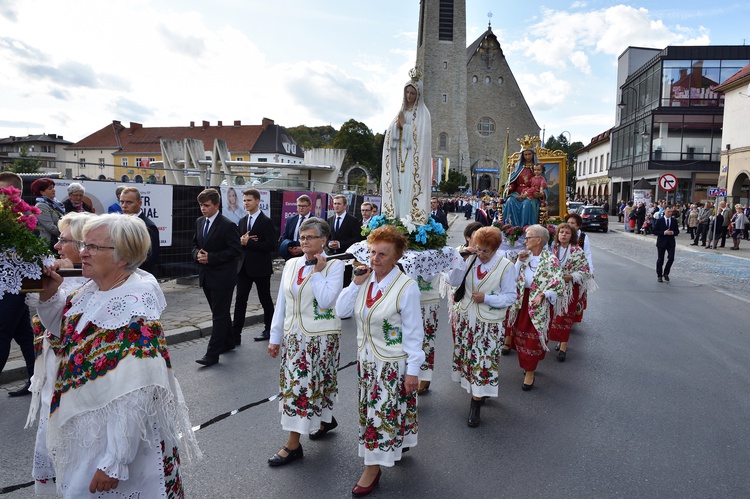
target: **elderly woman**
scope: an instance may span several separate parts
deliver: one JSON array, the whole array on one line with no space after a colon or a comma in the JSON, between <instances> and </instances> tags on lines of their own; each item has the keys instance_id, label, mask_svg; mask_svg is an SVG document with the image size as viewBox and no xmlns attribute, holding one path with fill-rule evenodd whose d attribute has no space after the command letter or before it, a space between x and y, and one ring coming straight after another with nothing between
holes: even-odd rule
<instances>
[{"instance_id":1,"label":"elderly woman","mask_svg":"<svg viewBox=\"0 0 750 499\"><path fill-rule=\"evenodd\" d=\"M352 496L368 495L378 483L381 475L380 466L390 467L400 460L403 451L417 444L418 423L417 418L417 399L418 375L425 356L422 349L423 335L419 290L417 283L402 273L397 265L408 245L406 236L392 225L385 225L372 231L367 239L369 250L369 266L363 274L354 276L352 282L340 295L336 303L336 313L342 317L354 316L357 327L359 388L359 456L364 458L365 469L352 491Z\"/></svg>"},{"instance_id":2,"label":"elderly woman","mask_svg":"<svg viewBox=\"0 0 750 499\"><path fill-rule=\"evenodd\" d=\"M578 302L582 295L581 288L584 292L596 289L596 285L585 255L582 249L577 245L578 239L577 231L569 223L562 223L557 226L552 253L557 257L560 264L564 282L564 290L562 295L556 297L555 303L560 311L551 323L549 330L549 340L559 342L557 360L561 362L565 362L568 343Z\"/></svg>"},{"instance_id":3,"label":"elderly woman","mask_svg":"<svg viewBox=\"0 0 750 499\"><path fill-rule=\"evenodd\" d=\"M37 217L38 222L37 229L41 237L49 242L51 248L54 246L60 236L60 231L58 227L59 220L65 215L66 211L65 206L55 198L55 184L53 180L48 178L40 178L31 183L31 189L32 193L36 198L36 207L40 209L40 213Z\"/></svg>"},{"instance_id":4,"label":"elderly woman","mask_svg":"<svg viewBox=\"0 0 750 499\"><path fill-rule=\"evenodd\" d=\"M698 225L698 214L699 212L695 204L691 204L688 212L687 213L687 222L688 232L692 240L695 235L695 231Z\"/></svg>"},{"instance_id":5,"label":"elderly woman","mask_svg":"<svg viewBox=\"0 0 750 499\"><path fill-rule=\"evenodd\" d=\"M74 182L67 187L68 197L63 203L65 208L66 213L75 212L94 212L91 206L85 202L84 197L85 193L85 189L82 184Z\"/></svg>"},{"instance_id":6,"label":"elderly woman","mask_svg":"<svg viewBox=\"0 0 750 499\"><path fill-rule=\"evenodd\" d=\"M735 212L731 219L731 236L733 240L733 246L729 249L734 250L739 250L740 241L743 237L750 224L750 222L745 214L741 204L734 204Z\"/></svg>"},{"instance_id":7,"label":"elderly woman","mask_svg":"<svg viewBox=\"0 0 750 499\"><path fill-rule=\"evenodd\" d=\"M31 383L32 400L26 425L27 429L33 423L41 407L46 408L40 414L35 446L35 456L32 472L35 482L35 493L43 495L55 495L55 476L53 463L46 444L49 409L59 363L57 348L50 348L51 343L59 344L59 331L47 331L36 314L32 319L34 334L35 367ZM58 223L60 236L55 246L60 258L54 262L54 269L80 267L81 261L78 245L83 238L83 227L91 214L87 213L71 213L64 216ZM76 290L89 279L82 277L66 277L60 288L65 296ZM34 293L27 296L27 304L33 308L39 305L38 294Z\"/></svg>"},{"instance_id":8,"label":"elderly woman","mask_svg":"<svg viewBox=\"0 0 750 499\"><path fill-rule=\"evenodd\" d=\"M484 227L477 230L472 236L473 256L466 256L463 265L451 271L448 277L450 284L458 287L453 296L457 311L452 318L452 326L454 341L452 376L472 396L467 426L476 427L480 424L480 409L485 397L498 397L498 366L502 342L501 324L505 317L507 308L516 301L516 272L512 263L497 251L502 241L501 231L495 227Z\"/></svg>"},{"instance_id":9,"label":"elderly woman","mask_svg":"<svg viewBox=\"0 0 750 499\"><path fill-rule=\"evenodd\" d=\"M285 465L304 456L299 435L308 433L312 440L318 439L338 425L332 414L338 391L337 376L339 361L339 336L341 332L341 321L332 308L342 288L344 267L342 261L326 260L323 250L330 237L330 227L325 220L313 217L307 219L300 225L299 240L303 255L286 261L282 276L270 331L268 354L275 358L282 352L279 405L282 429L290 432L285 446L267 461L271 467Z\"/></svg>"},{"instance_id":10,"label":"elderly woman","mask_svg":"<svg viewBox=\"0 0 750 499\"><path fill-rule=\"evenodd\" d=\"M84 225L79 247L83 274L90 281L67 296L64 289L59 289L64 279L53 269L45 269L45 289L39 296L38 314L47 330L61 332L58 341L51 344L58 354L59 366L50 404L47 442L54 461L58 490L67 498L99 496L102 491L125 497L170 497L183 495L180 467L181 451L200 456L188 417L182 393L173 373L159 316L167 304L153 276L137 269L147 256L150 242L148 231L142 220L117 214L108 214L93 218Z\"/></svg>"},{"instance_id":11,"label":"elderly woman","mask_svg":"<svg viewBox=\"0 0 750 499\"><path fill-rule=\"evenodd\" d=\"M544 358L547 350L547 337L551 316L551 308L548 302L553 302L557 296L563 293L563 280L559 262L556 256L548 250L549 231L539 224L530 226L526 230L526 249L519 252L516 263L517 279L516 283L517 299L510 308L506 322L506 336L510 336L511 347L517 351L520 366L525 372L522 389L527 392L533 388L538 362Z\"/></svg>"}]
</instances>

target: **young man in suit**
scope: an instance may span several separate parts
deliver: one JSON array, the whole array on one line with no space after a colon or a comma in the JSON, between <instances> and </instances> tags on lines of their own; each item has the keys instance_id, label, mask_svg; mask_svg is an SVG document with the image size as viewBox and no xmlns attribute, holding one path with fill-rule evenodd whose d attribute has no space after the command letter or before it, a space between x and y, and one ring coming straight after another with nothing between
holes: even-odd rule
<instances>
[{"instance_id":1,"label":"young man in suit","mask_svg":"<svg viewBox=\"0 0 750 499\"><path fill-rule=\"evenodd\" d=\"M248 297L254 283L264 312L264 329L259 336L255 337L255 341L267 341L270 337L270 327L274 312L274 306L271 295L270 279L273 272L272 263L272 255L276 239L276 233L271 219L262 212L259 208L261 197L260 192L256 189L248 189L243 192L243 201L244 207L248 214L239 221L240 241L242 251L237 279L237 291L234 310L233 333L234 345L241 345L241 334L244 327Z\"/></svg>"},{"instance_id":2,"label":"young man in suit","mask_svg":"<svg viewBox=\"0 0 750 499\"><path fill-rule=\"evenodd\" d=\"M678 222L672 216L672 207L666 207L661 218L657 219L654 225L653 232L657 237L656 245L658 254L656 265L657 281L661 283L665 281L669 282L669 273L674 260L675 250L676 243L674 237L679 234ZM663 268L665 251L667 254L667 264Z\"/></svg>"},{"instance_id":3,"label":"young man in suit","mask_svg":"<svg viewBox=\"0 0 750 499\"><path fill-rule=\"evenodd\" d=\"M296 201L297 214L287 220L284 231L281 238L278 252L280 256L286 260L302 255L302 251L298 240L299 230L299 226L303 221L311 216L311 200L309 196L305 195L300 195Z\"/></svg>"},{"instance_id":4,"label":"young man in suit","mask_svg":"<svg viewBox=\"0 0 750 499\"><path fill-rule=\"evenodd\" d=\"M358 219L346 213L348 200L345 195L337 195L333 197L333 203L334 215L327 220L331 231L331 239L327 244L327 249L326 253L330 255L343 254L353 244L357 242L361 239L361 223ZM351 281L352 273L352 269L351 265L347 265L344 274L344 287L348 286Z\"/></svg>"},{"instance_id":5,"label":"young man in suit","mask_svg":"<svg viewBox=\"0 0 750 499\"><path fill-rule=\"evenodd\" d=\"M160 246L160 240L158 228L152 220L146 216L142 209L142 201L140 191L135 187L124 187L120 194L120 207L123 214L136 216L145 222L151 241L151 246L146 261L138 268L155 275L159 258Z\"/></svg>"},{"instance_id":6,"label":"young man in suit","mask_svg":"<svg viewBox=\"0 0 750 499\"><path fill-rule=\"evenodd\" d=\"M483 226L487 226L491 225L491 220L487 213L487 201L481 203L481 208L476 209L475 221L483 224Z\"/></svg>"},{"instance_id":7,"label":"young man in suit","mask_svg":"<svg viewBox=\"0 0 750 499\"><path fill-rule=\"evenodd\" d=\"M431 217L437 222L441 224L446 232L448 229L448 222L446 213L439 207L439 201L435 198L431 198Z\"/></svg>"},{"instance_id":8,"label":"young man in suit","mask_svg":"<svg viewBox=\"0 0 750 499\"><path fill-rule=\"evenodd\" d=\"M232 297L237 280L237 265L241 250L240 240L237 225L219 213L220 203L220 195L216 189L209 188L198 194L198 201L203 216L196 220L194 240L193 256L199 265L199 283L203 290L212 312L212 332L205 356L195 361L204 366L210 366L218 363L219 355L235 348L232 334L231 305Z\"/></svg>"}]
</instances>

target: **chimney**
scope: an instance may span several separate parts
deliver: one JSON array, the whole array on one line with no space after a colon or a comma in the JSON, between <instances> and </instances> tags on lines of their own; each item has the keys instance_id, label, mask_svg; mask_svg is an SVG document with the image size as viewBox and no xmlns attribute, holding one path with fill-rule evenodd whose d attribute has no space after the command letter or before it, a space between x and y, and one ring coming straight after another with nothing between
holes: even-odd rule
<instances>
[{"instance_id":1,"label":"chimney","mask_svg":"<svg viewBox=\"0 0 750 499\"><path fill-rule=\"evenodd\" d=\"M57 138L60 140L63 140L63 136L61 135L60 134Z\"/></svg>"},{"instance_id":2,"label":"chimney","mask_svg":"<svg viewBox=\"0 0 750 499\"><path fill-rule=\"evenodd\" d=\"M49 134L49 137L54 140L57 139L57 135L55 134Z\"/></svg>"},{"instance_id":3,"label":"chimney","mask_svg":"<svg viewBox=\"0 0 750 499\"><path fill-rule=\"evenodd\" d=\"M132 133L143 128L142 124L134 122L130 122L130 126L131 132Z\"/></svg>"},{"instance_id":4,"label":"chimney","mask_svg":"<svg viewBox=\"0 0 750 499\"><path fill-rule=\"evenodd\" d=\"M241 126L241 120L235 120L234 122L234 126L237 127Z\"/></svg>"},{"instance_id":5,"label":"chimney","mask_svg":"<svg viewBox=\"0 0 750 499\"><path fill-rule=\"evenodd\" d=\"M209 121L203 120L202 124L202 128L205 129L210 127L210 125Z\"/></svg>"},{"instance_id":6,"label":"chimney","mask_svg":"<svg viewBox=\"0 0 750 499\"><path fill-rule=\"evenodd\" d=\"M222 121L218 121L217 123L217 127L222 127Z\"/></svg>"},{"instance_id":7,"label":"chimney","mask_svg":"<svg viewBox=\"0 0 750 499\"><path fill-rule=\"evenodd\" d=\"M118 126L121 124L121 121L117 120L113 120L113 125Z\"/></svg>"},{"instance_id":8,"label":"chimney","mask_svg":"<svg viewBox=\"0 0 750 499\"><path fill-rule=\"evenodd\" d=\"M194 128L195 124L195 122L194 121L190 121L190 128Z\"/></svg>"},{"instance_id":9,"label":"chimney","mask_svg":"<svg viewBox=\"0 0 750 499\"><path fill-rule=\"evenodd\" d=\"M262 120L262 129L265 130L270 126L273 126L274 124L274 120L267 118L264 117Z\"/></svg>"}]
</instances>

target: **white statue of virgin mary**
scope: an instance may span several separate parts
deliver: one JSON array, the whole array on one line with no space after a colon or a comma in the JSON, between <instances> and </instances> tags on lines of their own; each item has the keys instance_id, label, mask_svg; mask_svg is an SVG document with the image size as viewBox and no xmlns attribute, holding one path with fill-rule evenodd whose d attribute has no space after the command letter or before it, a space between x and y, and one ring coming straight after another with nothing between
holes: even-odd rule
<instances>
[{"instance_id":1,"label":"white statue of virgin mary","mask_svg":"<svg viewBox=\"0 0 750 499\"><path fill-rule=\"evenodd\" d=\"M388 217L399 219L408 218L416 224L423 225L427 223L430 211L431 179L431 119L429 111L425 105L422 90L422 83L412 73L412 79L404 85L402 108L386 132L383 149L381 190L382 194L382 213Z\"/></svg>"}]
</instances>

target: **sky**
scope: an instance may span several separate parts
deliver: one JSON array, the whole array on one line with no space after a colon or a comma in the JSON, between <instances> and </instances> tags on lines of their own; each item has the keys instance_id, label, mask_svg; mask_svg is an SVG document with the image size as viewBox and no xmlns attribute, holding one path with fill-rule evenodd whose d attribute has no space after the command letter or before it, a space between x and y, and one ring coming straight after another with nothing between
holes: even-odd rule
<instances>
[{"instance_id":1,"label":"sky","mask_svg":"<svg viewBox=\"0 0 750 499\"><path fill-rule=\"evenodd\" d=\"M55 133L75 142L115 121L138 122L146 126L187 126L190 121L259 124L264 116L285 127L330 125L337 129L350 118L364 123L376 133L384 130L400 108L401 90L416 59L419 0L287 0L283 2L264 0L129 0L125 2L102 0L0 0L0 137ZM629 45L662 49L668 45L746 45L750 3L731 0L724 2L658 0L636 2L532 0L523 2L467 0L467 46L486 30L489 20L530 108L547 137L569 131L571 140L588 144L591 138L615 125L616 60Z\"/></svg>"}]
</instances>

